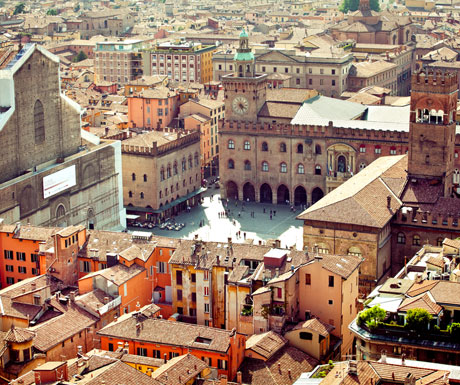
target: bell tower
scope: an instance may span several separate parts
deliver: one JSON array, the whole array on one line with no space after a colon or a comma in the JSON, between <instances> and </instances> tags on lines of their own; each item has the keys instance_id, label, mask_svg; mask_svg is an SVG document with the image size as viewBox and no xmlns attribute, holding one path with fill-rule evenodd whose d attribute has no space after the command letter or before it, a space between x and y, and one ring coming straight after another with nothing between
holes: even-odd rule
<instances>
[{"instance_id":1,"label":"bell tower","mask_svg":"<svg viewBox=\"0 0 460 385\"><path fill-rule=\"evenodd\" d=\"M239 47L233 58L234 66L234 73L223 76L222 81L225 94L225 120L249 121L253 122L257 121L257 115L260 110L266 101L266 91L267 87L266 74L256 74L255 69L255 60L254 55L249 47L249 36L243 28L239 37Z\"/></svg>"},{"instance_id":2,"label":"bell tower","mask_svg":"<svg viewBox=\"0 0 460 385\"><path fill-rule=\"evenodd\" d=\"M412 83L410 117L408 165L408 174L410 178L440 179L444 186L444 196L449 196L453 185L454 153L456 125L455 118L457 106L458 82L456 73L443 72L435 69L422 69L421 71L412 75Z\"/></svg>"}]
</instances>

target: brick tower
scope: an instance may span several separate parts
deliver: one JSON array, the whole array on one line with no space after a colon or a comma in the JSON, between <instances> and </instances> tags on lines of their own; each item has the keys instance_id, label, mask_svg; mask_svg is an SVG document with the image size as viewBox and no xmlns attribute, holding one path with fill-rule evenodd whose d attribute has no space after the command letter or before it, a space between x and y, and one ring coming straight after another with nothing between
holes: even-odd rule
<instances>
[{"instance_id":1,"label":"brick tower","mask_svg":"<svg viewBox=\"0 0 460 385\"><path fill-rule=\"evenodd\" d=\"M456 74L428 69L424 69L412 75L409 145L408 173L410 178L440 179L444 186L444 196L449 196L451 192L454 163L454 151L456 126L455 117L457 105L458 83Z\"/></svg>"}]
</instances>

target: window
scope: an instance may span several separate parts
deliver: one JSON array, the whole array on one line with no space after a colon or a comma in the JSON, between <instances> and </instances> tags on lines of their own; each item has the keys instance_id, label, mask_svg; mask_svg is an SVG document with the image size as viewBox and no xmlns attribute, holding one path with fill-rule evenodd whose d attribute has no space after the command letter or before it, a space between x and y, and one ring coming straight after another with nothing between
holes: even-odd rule
<instances>
[{"instance_id":1,"label":"window","mask_svg":"<svg viewBox=\"0 0 460 385\"><path fill-rule=\"evenodd\" d=\"M249 160L246 160L244 163L244 170L251 170L251 164Z\"/></svg>"},{"instance_id":2,"label":"window","mask_svg":"<svg viewBox=\"0 0 460 385\"><path fill-rule=\"evenodd\" d=\"M205 303L204 306L204 313L209 313L210 311L210 307L209 303Z\"/></svg>"},{"instance_id":3,"label":"window","mask_svg":"<svg viewBox=\"0 0 460 385\"><path fill-rule=\"evenodd\" d=\"M282 298L282 288L276 288L277 290L277 297L278 299Z\"/></svg>"},{"instance_id":4,"label":"window","mask_svg":"<svg viewBox=\"0 0 460 385\"><path fill-rule=\"evenodd\" d=\"M136 179L136 174L134 173L132 173L132 181L135 181Z\"/></svg>"},{"instance_id":5,"label":"window","mask_svg":"<svg viewBox=\"0 0 460 385\"><path fill-rule=\"evenodd\" d=\"M397 243L400 244L405 244L406 242L406 238L404 233L401 232L397 234Z\"/></svg>"},{"instance_id":6,"label":"window","mask_svg":"<svg viewBox=\"0 0 460 385\"><path fill-rule=\"evenodd\" d=\"M178 285L182 285L182 271L176 271L176 284Z\"/></svg>"},{"instance_id":7,"label":"window","mask_svg":"<svg viewBox=\"0 0 460 385\"><path fill-rule=\"evenodd\" d=\"M360 153L364 153L366 152L366 148L364 144L361 144L360 147Z\"/></svg>"},{"instance_id":8,"label":"window","mask_svg":"<svg viewBox=\"0 0 460 385\"><path fill-rule=\"evenodd\" d=\"M420 246L420 237L419 235L415 235L413 236L413 240L412 244L415 246Z\"/></svg>"},{"instance_id":9,"label":"window","mask_svg":"<svg viewBox=\"0 0 460 385\"><path fill-rule=\"evenodd\" d=\"M306 273L305 276L305 285L311 285L311 275L310 273Z\"/></svg>"},{"instance_id":10,"label":"window","mask_svg":"<svg viewBox=\"0 0 460 385\"><path fill-rule=\"evenodd\" d=\"M81 261L82 263L82 271L85 272L91 272L91 268L90 263L89 261Z\"/></svg>"},{"instance_id":11,"label":"window","mask_svg":"<svg viewBox=\"0 0 460 385\"><path fill-rule=\"evenodd\" d=\"M113 343L108 343L108 350L110 351L114 351L114 347Z\"/></svg>"},{"instance_id":12,"label":"window","mask_svg":"<svg viewBox=\"0 0 460 385\"><path fill-rule=\"evenodd\" d=\"M26 274L26 267L22 266L18 266L18 272L24 274Z\"/></svg>"},{"instance_id":13,"label":"window","mask_svg":"<svg viewBox=\"0 0 460 385\"><path fill-rule=\"evenodd\" d=\"M283 173L287 173L287 164L283 162L282 164L281 162L280 168L280 172Z\"/></svg>"},{"instance_id":14,"label":"window","mask_svg":"<svg viewBox=\"0 0 460 385\"><path fill-rule=\"evenodd\" d=\"M303 340L312 340L312 333L306 332L300 332L299 334L299 338Z\"/></svg>"},{"instance_id":15,"label":"window","mask_svg":"<svg viewBox=\"0 0 460 385\"><path fill-rule=\"evenodd\" d=\"M261 147L262 151L268 151L268 146L267 142L263 142Z\"/></svg>"},{"instance_id":16,"label":"window","mask_svg":"<svg viewBox=\"0 0 460 385\"><path fill-rule=\"evenodd\" d=\"M286 152L286 145L285 143L281 143L280 146L280 152Z\"/></svg>"},{"instance_id":17,"label":"window","mask_svg":"<svg viewBox=\"0 0 460 385\"><path fill-rule=\"evenodd\" d=\"M186 161L184 157L182 160L182 171L186 171Z\"/></svg>"},{"instance_id":18,"label":"window","mask_svg":"<svg viewBox=\"0 0 460 385\"><path fill-rule=\"evenodd\" d=\"M182 301L183 295L182 290L180 289L178 290L177 291L177 301Z\"/></svg>"},{"instance_id":19,"label":"window","mask_svg":"<svg viewBox=\"0 0 460 385\"><path fill-rule=\"evenodd\" d=\"M309 85L312 85L313 84L312 79L309 79Z\"/></svg>"},{"instance_id":20,"label":"window","mask_svg":"<svg viewBox=\"0 0 460 385\"><path fill-rule=\"evenodd\" d=\"M43 143L45 140L45 130L44 111L42 103L38 99L35 103L34 108L34 121L35 139L35 143L38 144Z\"/></svg>"},{"instance_id":21,"label":"window","mask_svg":"<svg viewBox=\"0 0 460 385\"><path fill-rule=\"evenodd\" d=\"M333 300L328 300L328 304L331 305L333 305Z\"/></svg>"},{"instance_id":22,"label":"window","mask_svg":"<svg viewBox=\"0 0 460 385\"><path fill-rule=\"evenodd\" d=\"M166 263L164 262L158 262L156 263L157 273L162 273L160 274L166 273Z\"/></svg>"},{"instance_id":23,"label":"window","mask_svg":"<svg viewBox=\"0 0 460 385\"><path fill-rule=\"evenodd\" d=\"M443 245L443 240L445 240L441 237L437 238L437 246L440 247Z\"/></svg>"},{"instance_id":24,"label":"window","mask_svg":"<svg viewBox=\"0 0 460 385\"><path fill-rule=\"evenodd\" d=\"M228 162L228 169L233 169L235 168L234 161L231 159L229 159Z\"/></svg>"},{"instance_id":25,"label":"window","mask_svg":"<svg viewBox=\"0 0 460 385\"><path fill-rule=\"evenodd\" d=\"M4 258L7 259L12 260L14 259L13 255L13 251L9 250L4 250Z\"/></svg>"},{"instance_id":26,"label":"window","mask_svg":"<svg viewBox=\"0 0 460 385\"><path fill-rule=\"evenodd\" d=\"M331 69L331 73L333 76L336 72L336 70L335 69Z\"/></svg>"},{"instance_id":27,"label":"window","mask_svg":"<svg viewBox=\"0 0 460 385\"><path fill-rule=\"evenodd\" d=\"M366 167L366 163L362 162L361 162L359 166L360 171L361 170L365 168Z\"/></svg>"},{"instance_id":28,"label":"window","mask_svg":"<svg viewBox=\"0 0 460 385\"><path fill-rule=\"evenodd\" d=\"M160 359L161 357L161 351L159 350L154 349L152 352L153 356L152 354L153 358L157 358Z\"/></svg>"},{"instance_id":29,"label":"window","mask_svg":"<svg viewBox=\"0 0 460 385\"><path fill-rule=\"evenodd\" d=\"M376 147L375 145L375 154L381 154L381 148L378 144Z\"/></svg>"},{"instance_id":30,"label":"window","mask_svg":"<svg viewBox=\"0 0 460 385\"><path fill-rule=\"evenodd\" d=\"M228 149L234 149L235 147L234 141L231 139L229 140L228 141Z\"/></svg>"},{"instance_id":31,"label":"window","mask_svg":"<svg viewBox=\"0 0 460 385\"><path fill-rule=\"evenodd\" d=\"M9 272L13 272L14 270L14 266L12 265L6 265L6 271Z\"/></svg>"},{"instance_id":32,"label":"window","mask_svg":"<svg viewBox=\"0 0 460 385\"><path fill-rule=\"evenodd\" d=\"M334 80L331 81L332 86L335 86L336 85L336 81Z\"/></svg>"},{"instance_id":33,"label":"window","mask_svg":"<svg viewBox=\"0 0 460 385\"><path fill-rule=\"evenodd\" d=\"M14 278L11 277L7 277L6 280L7 284L9 285L14 284Z\"/></svg>"},{"instance_id":34,"label":"window","mask_svg":"<svg viewBox=\"0 0 460 385\"><path fill-rule=\"evenodd\" d=\"M136 353L137 355L147 357L147 350L146 348L138 347L137 349L137 353Z\"/></svg>"},{"instance_id":35,"label":"window","mask_svg":"<svg viewBox=\"0 0 460 385\"><path fill-rule=\"evenodd\" d=\"M209 288L208 286L204 286L204 296L209 296Z\"/></svg>"},{"instance_id":36,"label":"window","mask_svg":"<svg viewBox=\"0 0 460 385\"><path fill-rule=\"evenodd\" d=\"M31 262L37 262L38 260L38 254L31 254Z\"/></svg>"},{"instance_id":37,"label":"window","mask_svg":"<svg viewBox=\"0 0 460 385\"><path fill-rule=\"evenodd\" d=\"M197 274L193 273L191 275L191 282L194 283L196 282L196 275Z\"/></svg>"},{"instance_id":38,"label":"window","mask_svg":"<svg viewBox=\"0 0 460 385\"><path fill-rule=\"evenodd\" d=\"M315 153L317 154L321 154L322 152L321 146L318 144L316 145L315 146Z\"/></svg>"},{"instance_id":39,"label":"window","mask_svg":"<svg viewBox=\"0 0 460 385\"><path fill-rule=\"evenodd\" d=\"M317 165L315 167L315 175L320 175L322 174L321 170L321 166Z\"/></svg>"},{"instance_id":40,"label":"window","mask_svg":"<svg viewBox=\"0 0 460 385\"><path fill-rule=\"evenodd\" d=\"M300 174L304 174L305 172L304 166L303 164L299 164L297 167L297 173Z\"/></svg>"},{"instance_id":41,"label":"window","mask_svg":"<svg viewBox=\"0 0 460 385\"><path fill-rule=\"evenodd\" d=\"M303 146L302 144L298 144L297 147L297 153L303 153Z\"/></svg>"},{"instance_id":42,"label":"window","mask_svg":"<svg viewBox=\"0 0 460 385\"><path fill-rule=\"evenodd\" d=\"M140 194L140 199L144 199L144 194L142 191Z\"/></svg>"},{"instance_id":43,"label":"window","mask_svg":"<svg viewBox=\"0 0 460 385\"><path fill-rule=\"evenodd\" d=\"M245 141L244 144L244 150L250 150L251 148L250 143L249 141Z\"/></svg>"},{"instance_id":44,"label":"window","mask_svg":"<svg viewBox=\"0 0 460 385\"><path fill-rule=\"evenodd\" d=\"M218 369L226 370L227 368L227 360L224 360L218 359L217 362Z\"/></svg>"},{"instance_id":45,"label":"window","mask_svg":"<svg viewBox=\"0 0 460 385\"><path fill-rule=\"evenodd\" d=\"M147 175L145 174L144 173L143 178L144 182L147 182Z\"/></svg>"},{"instance_id":46,"label":"window","mask_svg":"<svg viewBox=\"0 0 460 385\"><path fill-rule=\"evenodd\" d=\"M205 281L209 280L209 271L205 270L203 273L203 278Z\"/></svg>"},{"instance_id":47,"label":"window","mask_svg":"<svg viewBox=\"0 0 460 385\"><path fill-rule=\"evenodd\" d=\"M397 153L396 147L391 147L390 150L390 155L396 155Z\"/></svg>"},{"instance_id":48,"label":"window","mask_svg":"<svg viewBox=\"0 0 460 385\"><path fill-rule=\"evenodd\" d=\"M133 195L132 190L131 192L130 190L128 194L130 199L131 197L132 199Z\"/></svg>"},{"instance_id":49,"label":"window","mask_svg":"<svg viewBox=\"0 0 460 385\"><path fill-rule=\"evenodd\" d=\"M330 287L334 287L334 276L329 276L328 279L328 286Z\"/></svg>"},{"instance_id":50,"label":"window","mask_svg":"<svg viewBox=\"0 0 460 385\"><path fill-rule=\"evenodd\" d=\"M171 165L168 164L167 167L166 171L167 175L167 178L170 178L172 176L171 171Z\"/></svg>"},{"instance_id":51,"label":"window","mask_svg":"<svg viewBox=\"0 0 460 385\"><path fill-rule=\"evenodd\" d=\"M269 171L269 167L267 162L265 161L263 162L262 163L262 171L267 172Z\"/></svg>"},{"instance_id":52,"label":"window","mask_svg":"<svg viewBox=\"0 0 460 385\"><path fill-rule=\"evenodd\" d=\"M16 259L20 261L26 261L26 257L24 252L16 252Z\"/></svg>"},{"instance_id":53,"label":"window","mask_svg":"<svg viewBox=\"0 0 460 385\"><path fill-rule=\"evenodd\" d=\"M349 255L358 256L358 257L362 256L362 253L359 247L353 246L349 248L347 254Z\"/></svg>"},{"instance_id":54,"label":"window","mask_svg":"<svg viewBox=\"0 0 460 385\"><path fill-rule=\"evenodd\" d=\"M165 180L165 171L163 167L162 167L160 171L160 180L163 181Z\"/></svg>"},{"instance_id":55,"label":"window","mask_svg":"<svg viewBox=\"0 0 460 385\"><path fill-rule=\"evenodd\" d=\"M296 78L296 85L300 85L300 79L298 78Z\"/></svg>"}]
</instances>

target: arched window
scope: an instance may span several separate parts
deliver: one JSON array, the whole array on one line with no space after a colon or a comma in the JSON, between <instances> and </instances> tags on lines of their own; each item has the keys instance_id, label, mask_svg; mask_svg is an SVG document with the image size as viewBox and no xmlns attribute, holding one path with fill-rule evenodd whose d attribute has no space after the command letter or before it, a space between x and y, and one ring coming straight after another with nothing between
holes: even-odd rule
<instances>
[{"instance_id":1,"label":"arched window","mask_svg":"<svg viewBox=\"0 0 460 385\"><path fill-rule=\"evenodd\" d=\"M159 193L159 197L161 200L162 196L162 192L160 189Z\"/></svg>"},{"instance_id":2,"label":"arched window","mask_svg":"<svg viewBox=\"0 0 460 385\"><path fill-rule=\"evenodd\" d=\"M287 171L287 164L283 162L283 163L280 164L280 172L282 173L286 173Z\"/></svg>"},{"instance_id":3,"label":"arched window","mask_svg":"<svg viewBox=\"0 0 460 385\"><path fill-rule=\"evenodd\" d=\"M376 145L375 148L375 154L381 154L381 147L380 145Z\"/></svg>"},{"instance_id":4,"label":"arched window","mask_svg":"<svg viewBox=\"0 0 460 385\"><path fill-rule=\"evenodd\" d=\"M178 168L177 161L175 161L173 165L173 174L176 175L178 174Z\"/></svg>"},{"instance_id":5,"label":"arched window","mask_svg":"<svg viewBox=\"0 0 460 385\"><path fill-rule=\"evenodd\" d=\"M189 169L193 168L193 162L192 155L189 155L188 161L189 167Z\"/></svg>"},{"instance_id":6,"label":"arched window","mask_svg":"<svg viewBox=\"0 0 460 385\"><path fill-rule=\"evenodd\" d=\"M143 199L144 199L144 194L142 191L140 194L140 198Z\"/></svg>"},{"instance_id":7,"label":"arched window","mask_svg":"<svg viewBox=\"0 0 460 385\"><path fill-rule=\"evenodd\" d=\"M65 206L62 204L61 204L57 207L56 214L56 218L59 218L65 216L66 214Z\"/></svg>"},{"instance_id":8,"label":"arched window","mask_svg":"<svg viewBox=\"0 0 460 385\"><path fill-rule=\"evenodd\" d=\"M280 152L286 152L286 145L284 142L280 144Z\"/></svg>"},{"instance_id":9,"label":"arched window","mask_svg":"<svg viewBox=\"0 0 460 385\"><path fill-rule=\"evenodd\" d=\"M129 194L129 198L132 198L133 194L132 191L129 191L128 196Z\"/></svg>"},{"instance_id":10,"label":"arched window","mask_svg":"<svg viewBox=\"0 0 460 385\"><path fill-rule=\"evenodd\" d=\"M147 174L144 174L143 177L144 182L147 182Z\"/></svg>"},{"instance_id":11,"label":"arched window","mask_svg":"<svg viewBox=\"0 0 460 385\"><path fill-rule=\"evenodd\" d=\"M263 152L268 151L268 146L267 142L263 142L261 148Z\"/></svg>"},{"instance_id":12,"label":"arched window","mask_svg":"<svg viewBox=\"0 0 460 385\"><path fill-rule=\"evenodd\" d=\"M359 247L353 246L349 248L347 253L348 255L359 256L359 257L362 256L362 253Z\"/></svg>"},{"instance_id":13,"label":"arched window","mask_svg":"<svg viewBox=\"0 0 460 385\"><path fill-rule=\"evenodd\" d=\"M165 170L163 166L160 171L160 180L163 181L165 180Z\"/></svg>"},{"instance_id":14,"label":"arched window","mask_svg":"<svg viewBox=\"0 0 460 385\"><path fill-rule=\"evenodd\" d=\"M194 156L195 162L195 166L198 166L199 164L199 156L197 152L196 152Z\"/></svg>"},{"instance_id":15,"label":"arched window","mask_svg":"<svg viewBox=\"0 0 460 385\"><path fill-rule=\"evenodd\" d=\"M298 144L297 147L297 153L303 153L303 146L302 144Z\"/></svg>"},{"instance_id":16,"label":"arched window","mask_svg":"<svg viewBox=\"0 0 460 385\"><path fill-rule=\"evenodd\" d=\"M136 179L136 174L134 173L132 173L132 181L135 181Z\"/></svg>"},{"instance_id":17,"label":"arched window","mask_svg":"<svg viewBox=\"0 0 460 385\"><path fill-rule=\"evenodd\" d=\"M392 146L390 149L390 155L395 155L397 154L397 150L395 146Z\"/></svg>"},{"instance_id":18,"label":"arched window","mask_svg":"<svg viewBox=\"0 0 460 385\"><path fill-rule=\"evenodd\" d=\"M366 167L366 163L362 162L361 162L359 166L359 169L362 170Z\"/></svg>"},{"instance_id":19,"label":"arched window","mask_svg":"<svg viewBox=\"0 0 460 385\"><path fill-rule=\"evenodd\" d=\"M299 164L297 168L297 173L299 174L303 174L305 173L305 169L303 164Z\"/></svg>"},{"instance_id":20,"label":"arched window","mask_svg":"<svg viewBox=\"0 0 460 385\"><path fill-rule=\"evenodd\" d=\"M228 149L234 149L235 147L235 145L234 140L230 139L228 141Z\"/></svg>"},{"instance_id":21,"label":"arched window","mask_svg":"<svg viewBox=\"0 0 460 385\"><path fill-rule=\"evenodd\" d=\"M229 159L228 162L228 167L229 169L233 169L235 168L234 163L235 162L231 159Z\"/></svg>"},{"instance_id":22,"label":"arched window","mask_svg":"<svg viewBox=\"0 0 460 385\"><path fill-rule=\"evenodd\" d=\"M244 150L250 150L251 146L249 141L245 141L244 144Z\"/></svg>"},{"instance_id":23,"label":"arched window","mask_svg":"<svg viewBox=\"0 0 460 385\"><path fill-rule=\"evenodd\" d=\"M182 160L182 171L185 171L186 169L186 160L184 157Z\"/></svg>"},{"instance_id":24,"label":"arched window","mask_svg":"<svg viewBox=\"0 0 460 385\"><path fill-rule=\"evenodd\" d=\"M440 237L438 238L437 239L437 246L440 247L444 244L443 243L444 238Z\"/></svg>"},{"instance_id":25,"label":"arched window","mask_svg":"<svg viewBox=\"0 0 460 385\"><path fill-rule=\"evenodd\" d=\"M315 153L317 154L321 154L322 152L321 146L318 144L316 144L315 149Z\"/></svg>"},{"instance_id":26,"label":"arched window","mask_svg":"<svg viewBox=\"0 0 460 385\"><path fill-rule=\"evenodd\" d=\"M167 166L167 178L170 178L171 176L171 166L169 163Z\"/></svg>"},{"instance_id":27,"label":"arched window","mask_svg":"<svg viewBox=\"0 0 460 385\"><path fill-rule=\"evenodd\" d=\"M315 168L315 175L320 175L322 174L321 170L321 166L320 165L316 165Z\"/></svg>"},{"instance_id":28,"label":"arched window","mask_svg":"<svg viewBox=\"0 0 460 385\"><path fill-rule=\"evenodd\" d=\"M262 163L262 171L267 172L269 171L269 167L268 162L264 161Z\"/></svg>"},{"instance_id":29,"label":"arched window","mask_svg":"<svg viewBox=\"0 0 460 385\"><path fill-rule=\"evenodd\" d=\"M416 246L420 246L420 236L418 235L414 235L413 238L412 245Z\"/></svg>"},{"instance_id":30,"label":"arched window","mask_svg":"<svg viewBox=\"0 0 460 385\"><path fill-rule=\"evenodd\" d=\"M361 144L359 149L360 153L364 153L366 152L366 148L364 144Z\"/></svg>"},{"instance_id":31,"label":"arched window","mask_svg":"<svg viewBox=\"0 0 460 385\"><path fill-rule=\"evenodd\" d=\"M406 242L406 237L404 233L401 232L397 234L397 243L400 244L405 244Z\"/></svg>"},{"instance_id":32,"label":"arched window","mask_svg":"<svg viewBox=\"0 0 460 385\"><path fill-rule=\"evenodd\" d=\"M251 170L251 162L248 160L247 159L244 163L244 169L247 170Z\"/></svg>"},{"instance_id":33,"label":"arched window","mask_svg":"<svg viewBox=\"0 0 460 385\"><path fill-rule=\"evenodd\" d=\"M323 243L320 243L316 245L316 246L318 253L327 254L329 253L329 248L327 244Z\"/></svg>"},{"instance_id":34,"label":"arched window","mask_svg":"<svg viewBox=\"0 0 460 385\"><path fill-rule=\"evenodd\" d=\"M38 100L35 102L34 109L34 120L35 140L36 145L45 141L45 128L44 115L44 111L42 103Z\"/></svg>"}]
</instances>

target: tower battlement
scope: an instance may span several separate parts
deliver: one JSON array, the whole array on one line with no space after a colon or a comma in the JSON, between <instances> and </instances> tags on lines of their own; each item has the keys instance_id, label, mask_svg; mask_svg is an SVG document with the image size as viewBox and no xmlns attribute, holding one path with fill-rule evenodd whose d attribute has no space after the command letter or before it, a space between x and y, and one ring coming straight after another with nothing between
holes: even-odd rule
<instances>
[{"instance_id":1,"label":"tower battlement","mask_svg":"<svg viewBox=\"0 0 460 385\"><path fill-rule=\"evenodd\" d=\"M437 69L425 68L416 73L412 74L412 91L421 92L431 92L447 94L454 92L458 89L458 81L457 74L455 73L444 71Z\"/></svg>"}]
</instances>

